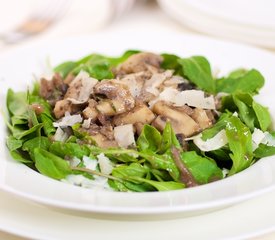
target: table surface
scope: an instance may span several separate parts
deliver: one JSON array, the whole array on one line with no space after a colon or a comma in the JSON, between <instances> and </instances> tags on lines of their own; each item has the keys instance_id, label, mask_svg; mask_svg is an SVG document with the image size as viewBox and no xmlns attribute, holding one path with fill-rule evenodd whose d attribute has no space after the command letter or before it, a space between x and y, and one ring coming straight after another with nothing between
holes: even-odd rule
<instances>
[{"instance_id":1,"label":"table surface","mask_svg":"<svg viewBox=\"0 0 275 240\"><path fill-rule=\"evenodd\" d=\"M29 45L35 42L51 40L73 36L85 34L90 34L102 31L115 31L126 31L134 29L136 31L144 31L144 30L157 32L176 33L196 33L173 20L168 17L158 6L155 2L147 1L140 1L132 10L121 17L115 20L108 24L96 24L87 26L83 25L71 25L72 21L64 19L60 21L57 25L53 27L48 31L39 36L22 43L18 46L10 46L3 48L0 52L10 51L8 49L19 47L23 45ZM19 240L25 238L18 237L2 231L0 231L0 239L11 240ZM268 240L275 239L275 233L271 233L253 239L262 240ZM84 10L83 7L78 9L79 11Z\"/></svg>"}]
</instances>

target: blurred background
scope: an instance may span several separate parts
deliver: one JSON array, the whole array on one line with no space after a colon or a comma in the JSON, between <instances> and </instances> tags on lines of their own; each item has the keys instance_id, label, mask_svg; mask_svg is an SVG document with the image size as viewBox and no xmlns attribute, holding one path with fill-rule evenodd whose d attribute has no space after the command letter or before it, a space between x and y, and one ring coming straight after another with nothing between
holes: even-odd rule
<instances>
[{"instance_id":1,"label":"blurred background","mask_svg":"<svg viewBox=\"0 0 275 240\"><path fill-rule=\"evenodd\" d=\"M275 48L275 13L274 15L275 4L275 0L161 0L65 0L0 0L0 40L1 52L12 47L37 41L69 37L87 34L91 34L102 31L126 32L137 31L191 33L202 34L254 45L274 50Z\"/></svg>"}]
</instances>

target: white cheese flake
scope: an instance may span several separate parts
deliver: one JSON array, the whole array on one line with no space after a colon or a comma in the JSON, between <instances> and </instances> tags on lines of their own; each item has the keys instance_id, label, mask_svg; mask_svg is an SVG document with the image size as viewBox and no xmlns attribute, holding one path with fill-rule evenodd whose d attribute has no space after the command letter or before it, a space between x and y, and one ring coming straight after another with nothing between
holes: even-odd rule
<instances>
[{"instance_id":1,"label":"white cheese flake","mask_svg":"<svg viewBox=\"0 0 275 240\"><path fill-rule=\"evenodd\" d=\"M210 151L216 150L222 147L228 143L225 130L221 130L221 131L217 133L214 137L205 141L201 138L202 135L200 134L196 136L198 137L193 138L193 141L196 146L201 150L205 152Z\"/></svg>"},{"instance_id":2,"label":"white cheese flake","mask_svg":"<svg viewBox=\"0 0 275 240\"><path fill-rule=\"evenodd\" d=\"M186 104L189 106L194 107L205 109L216 109L214 97L211 95L207 97L205 97L204 92L200 90L191 90L179 91L176 89L169 87L163 90L159 95L159 96L150 102L149 101L149 106L151 107L158 101L163 100L171 103L175 105L176 106L182 106Z\"/></svg>"},{"instance_id":3,"label":"white cheese flake","mask_svg":"<svg viewBox=\"0 0 275 240\"><path fill-rule=\"evenodd\" d=\"M82 118L80 114L74 115L70 115L70 113L66 112L64 117L59 121L57 122L53 122L53 126L56 127L65 127L72 126L77 123L81 123L83 119Z\"/></svg>"},{"instance_id":4,"label":"white cheese flake","mask_svg":"<svg viewBox=\"0 0 275 240\"><path fill-rule=\"evenodd\" d=\"M104 153L100 153L102 154L97 155L98 161L100 167L100 171L104 174L108 175L112 173L113 167L112 163L109 158L104 155Z\"/></svg>"},{"instance_id":5,"label":"white cheese flake","mask_svg":"<svg viewBox=\"0 0 275 240\"><path fill-rule=\"evenodd\" d=\"M135 142L134 133L133 125L131 124L128 124L124 125L118 126L114 128L114 137L116 141L120 147L127 148L130 146L135 146Z\"/></svg>"}]
</instances>

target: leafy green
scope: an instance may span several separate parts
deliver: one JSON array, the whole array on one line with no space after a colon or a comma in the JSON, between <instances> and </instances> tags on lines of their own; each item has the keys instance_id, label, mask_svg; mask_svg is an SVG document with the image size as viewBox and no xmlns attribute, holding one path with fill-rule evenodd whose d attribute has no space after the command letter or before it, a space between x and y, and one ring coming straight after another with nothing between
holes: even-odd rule
<instances>
[{"instance_id":1,"label":"leafy green","mask_svg":"<svg viewBox=\"0 0 275 240\"><path fill-rule=\"evenodd\" d=\"M259 144L258 148L254 151L254 153L255 157L259 159L260 158L266 157L270 156L275 155L275 146L269 146L265 144Z\"/></svg>"},{"instance_id":2,"label":"leafy green","mask_svg":"<svg viewBox=\"0 0 275 240\"><path fill-rule=\"evenodd\" d=\"M232 153L230 154L230 158L231 158L233 162L233 166L230 170L229 175L232 175L243 170L251 165L253 160L252 139L251 133L248 127L239 120L239 118L232 116L228 121L226 127L226 135L228 139L228 141L229 147Z\"/></svg>"},{"instance_id":3,"label":"leafy green","mask_svg":"<svg viewBox=\"0 0 275 240\"><path fill-rule=\"evenodd\" d=\"M137 140L137 145L140 151L146 150L150 150L153 152L157 152L161 143L162 139L162 137L159 131L155 128L151 126L146 124L143 128L143 129L140 135Z\"/></svg>"},{"instance_id":4,"label":"leafy green","mask_svg":"<svg viewBox=\"0 0 275 240\"><path fill-rule=\"evenodd\" d=\"M193 151L187 151L189 152L185 152L181 153L181 156L182 160L186 166L192 174L198 184L203 184L216 180L220 179L224 176L223 175L221 170L214 161L208 158L200 156L195 152Z\"/></svg>"},{"instance_id":5,"label":"leafy green","mask_svg":"<svg viewBox=\"0 0 275 240\"><path fill-rule=\"evenodd\" d=\"M69 174L71 173L69 162L43 149L39 148L35 148L33 151L35 162L35 166L40 173L49 177L56 179L60 179L64 178Z\"/></svg>"},{"instance_id":6,"label":"leafy green","mask_svg":"<svg viewBox=\"0 0 275 240\"><path fill-rule=\"evenodd\" d=\"M241 70L233 72L227 77L222 78L217 80L216 83L216 92L224 92L233 94L234 93L240 92L252 94L256 94L261 89L264 84L264 78L260 72L254 69L247 71Z\"/></svg>"},{"instance_id":7,"label":"leafy green","mask_svg":"<svg viewBox=\"0 0 275 240\"><path fill-rule=\"evenodd\" d=\"M216 91L215 88L215 82L212 76L211 68L209 63L207 59L205 57L201 56L192 56L194 57L187 58L183 58L178 60L179 64L183 65L182 66L184 76L193 83L197 85L200 89L207 91L205 92L213 93Z\"/></svg>"},{"instance_id":8,"label":"leafy green","mask_svg":"<svg viewBox=\"0 0 275 240\"><path fill-rule=\"evenodd\" d=\"M54 71L60 73L63 78L64 78L70 73L74 73L72 74L77 75L80 71L84 71L88 72L90 76L95 78L99 80L105 79L109 79L114 77L114 75L111 69L124 61L129 57L134 54L140 52L136 50L127 50L122 56L118 57L108 57L103 55L97 54L91 54L77 61L68 61L59 65L54 68Z\"/></svg>"},{"instance_id":9,"label":"leafy green","mask_svg":"<svg viewBox=\"0 0 275 240\"><path fill-rule=\"evenodd\" d=\"M254 111L258 121L260 129L263 131L265 131L270 127L271 123L271 117L269 112L267 108L254 101L252 103L252 107Z\"/></svg>"}]
</instances>

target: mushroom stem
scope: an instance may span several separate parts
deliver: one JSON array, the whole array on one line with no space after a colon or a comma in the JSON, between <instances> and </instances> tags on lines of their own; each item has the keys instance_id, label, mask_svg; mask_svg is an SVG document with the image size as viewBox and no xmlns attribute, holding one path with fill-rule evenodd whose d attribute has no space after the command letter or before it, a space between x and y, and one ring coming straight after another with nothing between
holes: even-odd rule
<instances>
[{"instance_id":1,"label":"mushroom stem","mask_svg":"<svg viewBox=\"0 0 275 240\"><path fill-rule=\"evenodd\" d=\"M180 180L188 187L192 187L197 186L199 185L194 178L192 174L187 168L184 163L181 159L180 154L180 152L176 147L172 146L171 150L172 156L173 154L173 159L176 165L180 172Z\"/></svg>"}]
</instances>

